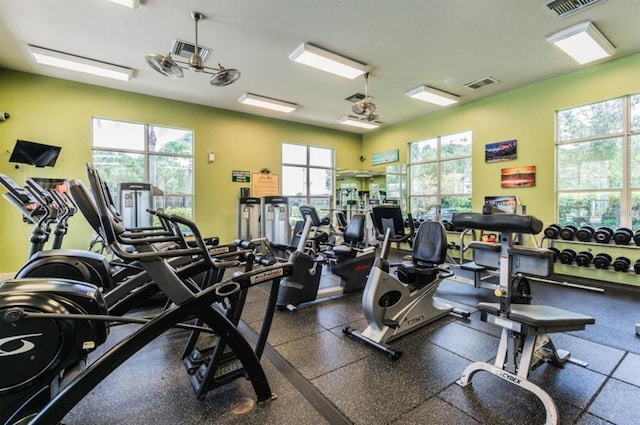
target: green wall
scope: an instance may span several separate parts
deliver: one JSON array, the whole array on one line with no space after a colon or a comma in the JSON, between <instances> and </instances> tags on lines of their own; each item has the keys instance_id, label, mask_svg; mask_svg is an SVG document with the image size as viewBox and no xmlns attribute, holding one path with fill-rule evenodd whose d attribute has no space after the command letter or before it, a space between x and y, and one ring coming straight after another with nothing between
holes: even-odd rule
<instances>
[{"instance_id":1,"label":"green wall","mask_svg":"<svg viewBox=\"0 0 640 425\"><path fill-rule=\"evenodd\" d=\"M537 216L547 224L555 221L555 157L554 144L555 112L562 109L634 93L640 93L640 53L613 61L592 66L586 69L519 88L478 101L445 110L367 134L363 135L363 155L370 158L373 153L399 148L400 163L406 163L408 142L469 130L473 131L472 183L473 209L479 211L485 196L499 195L517 195L527 207L527 212ZM505 189L500 188L500 168L536 165L536 186L531 188ZM512 139L517 139L517 160L486 164L484 160L484 144Z\"/></svg>"},{"instance_id":2,"label":"green wall","mask_svg":"<svg viewBox=\"0 0 640 425\"><path fill-rule=\"evenodd\" d=\"M78 178L86 182L84 164L91 160L91 117L97 117L193 129L195 141L195 219L205 235L218 235L224 243L236 237L236 205L240 187L247 185L231 182L231 170L257 171L265 167L280 174L281 154L280 146L283 141L333 148L336 153L336 165L340 168L355 169L360 166L361 136L354 134L185 103L0 69L0 110L11 113L11 119L0 123L0 173L6 174L22 186L27 177ZM0 273L9 273L17 270L26 259L29 247L28 242L31 226L21 223L20 213L7 202L0 200ZM7 160L17 138L62 146L62 152L55 167L41 169L21 165L18 170ZM86 248L93 233L80 215L70 220L70 231L62 247L71 248ZM207 154L210 150L215 153L215 162L207 163Z\"/></svg>"},{"instance_id":3,"label":"green wall","mask_svg":"<svg viewBox=\"0 0 640 425\"><path fill-rule=\"evenodd\" d=\"M640 53L476 101L369 133L363 136L146 96L0 69L0 110L11 113L11 119L0 123L0 173L7 174L21 185L26 177L79 178L84 180L84 163L91 159L91 117L99 117L193 129L195 133L195 217L204 234L219 235L224 242L235 238L236 200L243 184L230 182L233 169L256 171L264 166L280 173L280 145L283 141L335 148L338 168L361 169L360 154L370 158L373 153L400 148L400 163L406 163L407 145L411 141L468 130L473 130L473 208L479 210L485 195L518 195L529 211L548 224L555 220L554 120L556 110L640 92ZM0 205L0 274L17 270L27 257L30 226L20 223L19 213L4 200ZM16 138L63 146L62 153L55 168L37 169L24 165L17 170L7 160ZM500 189L500 168L534 164L537 168L536 186L532 188ZM514 161L484 164L484 144L511 139L518 139L518 158ZM81 217L72 218L65 247L86 248L92 233ZM207 163L205 154L210 151L216 152L215 163Z\"/></svg>"}]
</instances>

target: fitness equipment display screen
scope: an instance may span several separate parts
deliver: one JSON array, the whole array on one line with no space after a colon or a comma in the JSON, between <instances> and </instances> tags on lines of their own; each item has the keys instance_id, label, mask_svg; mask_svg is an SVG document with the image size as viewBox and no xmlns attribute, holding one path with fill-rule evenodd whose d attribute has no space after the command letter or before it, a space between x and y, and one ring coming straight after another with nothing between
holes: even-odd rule
<instances>
[{"instance_id":1,"label":"fitness equipment display screen","mask_svg":"<svg viewBox=\"0 0 640 425\"><path fill-rule=\"evenodd\" d=\"M32 142L18 139L13 150L10 157L9 162L26 164L38 167L54 167L61 150L61 147Z\"/></svg>"}]
</instances>

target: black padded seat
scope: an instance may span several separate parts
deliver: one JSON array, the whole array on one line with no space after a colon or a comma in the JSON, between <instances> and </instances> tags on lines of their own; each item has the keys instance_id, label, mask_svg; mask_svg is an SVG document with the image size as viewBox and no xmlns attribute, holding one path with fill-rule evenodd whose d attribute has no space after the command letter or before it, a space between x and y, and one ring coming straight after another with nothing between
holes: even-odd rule
<instances>
[{"instance_id":1,"label":"black padded seat","mask_svg":"<svg viewBox=\"0 0 640 425\"><path fill-rule=\"evenodd\" d=\"M474 250L480 250L496 252L500 252L501 248L500 243L486 242L474 241L469 243L468 247Z\"/></svg>"},{"instance_id":2,"label":"black padded seat","mask_svg":"<svg viewBox=\"0 0 640 425\"><path fill-rule=\"evenodd\" d=\"M568 328L583 329L585 325L591 324L595 324L595 318L585 315L564 310L550 306L541 305L519 304L511 304L511 311L508 317L512 320L532 327L536 327L557 328ZM494 303L480 302L477 307L480 311L496 315L500 315L500 303Z\"/></svg>"},{"instance_id":3,"label":"black padded seat","mask_svg":"<svg viewBox=\"0 0 640 425\"><path fill-rule=\"evenodd\" d=\"M553 251L546 249L536 248L521 246L512 246L508 248L508 254L515 256L515 255L526 256L543 258L552 259L553 257Z\"/></svg>"},{"instance_id":4,"label":"black padded seat","mask_svg":"<svg viewBox=\"0 0 640 425\"><path fill-rule=\"evenodd\" d=\"M355 213L352 217L344 231L343 236L344 240L344 244L334 246L331 250L336 257L341 258L348 258L355 257L358 251L355 249L362 245L365 235L365 231L366 215L359 213Z\"/></svg>"}]
</instances>

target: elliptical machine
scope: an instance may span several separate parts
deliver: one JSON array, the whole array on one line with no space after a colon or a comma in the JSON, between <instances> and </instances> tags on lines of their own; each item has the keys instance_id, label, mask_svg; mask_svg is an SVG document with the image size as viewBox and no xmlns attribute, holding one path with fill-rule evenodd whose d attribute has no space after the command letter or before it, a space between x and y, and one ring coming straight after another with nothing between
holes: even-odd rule
<instances>
[{"instance_id":1,"label":"elliptical machine","mask_svg":"<svg viewBox=\"0 0 640 425\"><path fill-rule=\"evenodd\" d=\"M387 354L392 361L401 358L402 352L391 347L388 343L439 319L444 316L453 313L466 318L470 313L456 308L433 296L440 282L453 275L451 271L442 266L446 259L447 241L444 227L440 222L424 221L420 226L413 242L412 259L403 261L399 264L390 264L388 258L391 242L398 242L398 238L390 236L394 230L390 226L386 227L381 254L376 260L368 278L362 301L363 310L368 323L367 328L361 332L348 327L343 328L343 334L373 346ZM390 267L397 267L397 278L391 275ZM399 206L394 212L401 216Z\"/></svg>"},{"instance_id":2,"label":"elliptical machine","mask_svg":"<svg viewBox=\"0 0 640 425\"><path fill-rule=\"evenodd\" d=\"M343 234L344 244L335 246L330 250L321 250L321 244L328 240L327 234L323 232L316 232L315 236L310 236L312 229L317 229L323 224L315 208L310 206L301 206L300 210L304 219L304 227L299 236L297 248L289 257L289 262L293 263L294 267L293 275L283 280L278 294L277 305L278 309L283 310L295 311L299 305L328 297L336 296L362 290L366 284L366 279L375 258L375 247L370 247L363 248L360 244L364 237L364 230L365 218L364 214L354 214ZM340 284L321 288L320 283L322 275L322 267L326 263L332 272L341 278Z\"/></svg>"}]
</instances>

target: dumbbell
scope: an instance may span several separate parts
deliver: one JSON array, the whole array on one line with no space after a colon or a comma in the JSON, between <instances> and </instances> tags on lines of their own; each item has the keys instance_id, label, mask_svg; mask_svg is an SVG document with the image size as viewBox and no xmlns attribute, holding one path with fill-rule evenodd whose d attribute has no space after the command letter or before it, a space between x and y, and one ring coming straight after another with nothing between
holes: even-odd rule
<instances>
[{"instance_id":1,"label":"dumbbell","mask_svg":"<svg viewBox=\"0 0 640 425\"><path fill-rule=\"evenodd\" d=\"M554 247L550 247L548 248L553 254L553 260L554 262L558 261L559 256L560 254L560 250Z\"/></svg>"},{"instance_id":2,"label":"dumbbell","mask_svg":"<svg viewBox=\"0 0 640 425\"><path fill-rule=\"evenodd\" d=\"M636 274L640 274L640 259L638 259L634 265L633 267Z\"/></svg>"},{"instance_id":3,"label":"dumbbell","mask_svg":"<svg viewBox=\"0 0 640 425\"><path fill-rule=\"evenodd\" d=\"M443 224L446 230L449 231L454 231L455 229L455 227L452 222L445 220L443 220Z\"/></svg>"},{"instance_id":4,"label":"dumbbell","mask_svg":"<svg viewBox=\"0 0 640 425\"><path fill-rule=\"evenodd\" d=\"M559 236L561 228L558 224L551 224L551 225L544 229L544 235L549 239L557 239Z\"/></svg>"},{"instance_id":5,"label":"dumbbell","mask_svg":"<svg viewBox=\"0 0 640 425\"><path fill-rule=\"evenodd\" d=\"M575 256L575 261L578 266L584 267L588 267L591 262L593 258L593 254L591 252L587 251L583 251L579 253Z\"/></svg>"},{"instance_id":6,"label":"dumbbell","mask_svg":"<svg viewBox=\"0 0 640 425\"><path fill-rule=\"evenodd\" d=\"M633 240L636 245L640 246L640 229L636 231L633 237Z\"/></svg>"},{"instance_id":7,"label":"dumbbell","mask_svg":"<svg viewBox=\"0 0 640 425\"><path fill-rule=\"evenodd\" d=\"M632 239L633 235L633 233L630 229L622 227L623 228L618 228L613 235L613 239L616 245L628 245Z\"/></svg>"},{"instance_id":8,"label":"dumbbell","mask_svg":"<svg viewBox=\"0 0 640 425\"><path fill-rule=\"evenodd\" d=\"M612 258L609 254L603 253L599 253L594 257L592 261L596 269L608 269L609 265L611 264Z\"/></svg>"},{"instance_id":9,"label":"dumbbell","mask_svg":"<svg viewBox=\"0 0 640 425\"><path fill-rule=\"evenodd\" d=\"M579 241L584 242L589 242L592 240L595 229L590 225L584 225L576 232L576 236Z\"/></svg>"},{"instance_id":10,"label":"dumbbell","mask_svg":"<svg viewBox=\"0 0 640 425\"><path fill-rule=\"evenodd\" d=\"M596 242L604 244L608 244L610 241L613 234L614 233L612 229L608 227L601 227L599 228L594 233L593 238Z\"/></svg>"},{"instance_id":11,"label":"dumbbell","mask_svg":"<svg viewBox=\"0 0 640 425\"><path fill-rule=\"evenodd\" d=\"M559 255L559 259L562 264L572 264L574 261L576 256L576 252L574 250L568 249L564 249Z\"/></svg>"},{"instance_id":12,"label":"dumbbell","mask_svg":"<svg viewBox=\"0 0 640 425\"><path fill-rule=\"evenodd\" d=\"M572 240L575 238L577 230L576 226L570 225L565 225L560 231L560 237L564 240Z\"/></svg>"},{"instance_id":13,"label":"dumbbell","mask_svg":"<svg viewBox=\"0 0 640 425\"><path fill-rule=\"evenodd\" d=\"M614 270L620 272L626 272L630 269L629 268L631 262L629 258L621 256L616 258L613 263Z\"/></svg>"}]
</instances>

